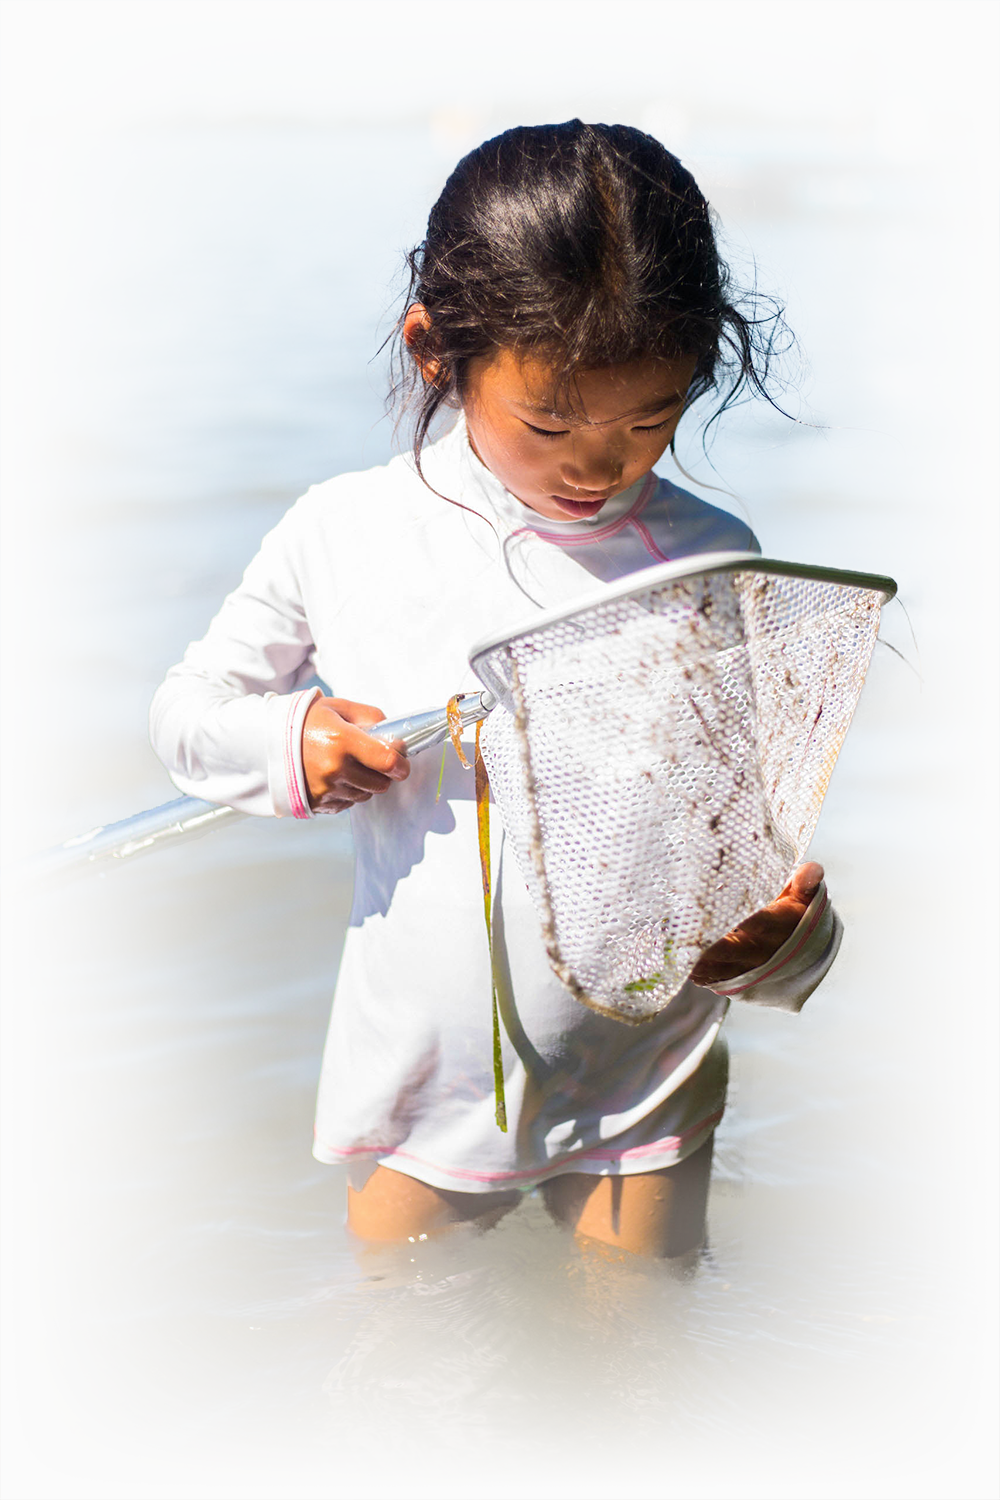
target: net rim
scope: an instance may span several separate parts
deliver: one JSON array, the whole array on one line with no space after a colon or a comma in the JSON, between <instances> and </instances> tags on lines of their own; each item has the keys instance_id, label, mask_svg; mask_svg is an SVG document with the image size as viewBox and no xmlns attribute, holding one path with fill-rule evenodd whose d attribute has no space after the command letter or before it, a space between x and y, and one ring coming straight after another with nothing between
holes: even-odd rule
<instances>
[{"instance_id":1,"label":"net rim","mask_svg":"<svg viewBox=\"0 0 1000 1500\"><path fill-rule=\"evenodd\" d=\"M477 677L493 692L499 691L491 670L481 660L497 649L548 626L564 622L594 607L644 593L662 584L680 579L729 572L752 571L866 589L883 594L882 604L889 602L897 592L896 581L887 576L767 558L745 550L691 555L679 560L658 564L628 575L619 581L582 594L567 604L538 612L520 626L483 637L470 648L468 660Z\"/></svg>"}]
</instances>

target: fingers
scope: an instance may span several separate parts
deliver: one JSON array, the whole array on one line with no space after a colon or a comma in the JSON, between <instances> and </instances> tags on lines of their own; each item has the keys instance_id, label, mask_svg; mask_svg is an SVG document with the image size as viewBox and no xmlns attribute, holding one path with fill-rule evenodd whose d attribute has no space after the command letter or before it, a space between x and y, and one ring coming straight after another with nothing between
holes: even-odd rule
<instances>
[{"instance_id":1,"label":"fingers","mask_svg":"<svg viewBox=\"0 0 1000 1500\"><path fill-rule=\"evenodd\" d=\"M794 870L788 882L776 900L781 901L788 898L807 906L811 902L824 878L824 867L817 862L811 861L805 863Z\"/></svg>"},{"instance_id":2,"label":"fingers","mask_svg":"<svg viewBox=\"0 0 1000 1500\"><path fill-rule=\"evenodd\" d=\"M813 861L803 864L794 871L791 879L792 893L808 903L812 900L824 878L824 869L822 865Z\"/></svg>"},{"instance_id":3,"label":"fingers","mask_svg":"<svg viewBox=\"0 0 1000 1500\"><path fill-rule=\"evenodd\" d=\"M327 811L343 811L357 804L369 801L374 796L383 794L393 786L393 778L379 775L369 771L357 762L348 760L339 770L335 776L330 778L316 791L309 789L313 805Z\"/></svg>"},{"instance_id":4,"label":"fingers","mask_svg":"<svg viewBox=\"0 0 1000 1500\"><path fill-rule=\"evenodd\" d=\"M384 720L385 716L383 712L375 706L358 703L351 700L345 700L333 698L324 701L348 723L364 727L369 727Z\"/></svg>"},{"instance_id":5,"label":"fingers","mask_svg":"<svg viewBox=\"0 0 1000 1500\"><path fill-rule=\"evenodd\" d=\"M710 986L717 983L723 983L756 966L749 961L749 955L734 933L727 935L712 945L703 953L689 976L692 983L699 986Z\"/></svg>"},{"instance_id":6,"label":"fingers","mask_svg":"<svg viewBox=\"0 0 1000 1500\"><path fill-rule=\"evenodd\" d=\"M314 802L314 811L325 814L337 814L345 811L349 811L353 803L330 797L323 796ZM366 797L360 800L368 800Z\"/></svg>"},{"instance_id":7,"label":"fingers","mask_svg":"<svg viewBox=\"0 0 1000 1500\"><path fill-rule=\"evenodd\" d=\"M410 764L405 754L382 742L374 739L360 727L353 725L341 733L343 748L352 759L358 772L365 772L364 778L359 782L352 780L351 784L373 791L386 791L391 780L404 781L410 773ZM349 763L345 759L344 774L348 775ZM371 783L371 776L377 777L378 785Z\"/></svg>"},{"instance_id":8,"label":"fingers","mask_svg":"<svg viewBox=\"0 0 1000 1500\"><path fill-rule=\"evenodd\" d=\"M395 780L406 779L402 776L393 776L372 768L353 756L349 756L344 760L336 778L338 787L368 794L380 794L386 792Z\"/></svg>"},{"instance_id":9,"label":"fingers","mask_svg":"<svg viewBox=\"0 0 1000 1500\"><path fill-rule=\"evenodd\" d=\"M313 761L312 780L324 806L335 800L347 805L369 800L373 795L380 795L389 790L395 781L404 780L409 773L409 765L405 758L392 751L378 758L383 764L389 763L388 773L376 770L359 758L344 752L344 746L337 746L329 761L324 766Z\"/></svg>"}]
</instances>

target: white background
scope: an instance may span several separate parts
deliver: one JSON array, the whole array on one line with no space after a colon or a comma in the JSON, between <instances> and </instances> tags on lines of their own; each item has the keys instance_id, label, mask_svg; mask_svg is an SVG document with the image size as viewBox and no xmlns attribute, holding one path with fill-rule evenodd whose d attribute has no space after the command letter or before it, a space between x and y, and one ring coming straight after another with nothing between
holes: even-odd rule
<instances>
[{"instance_id":1,"label":"white background","mask_svg":"<svg viewBox=\"0 0 1000 1500\"><path fill-rule=\"evenodd\" d=\"M838 3L398 4L9 0L4 7L4 495L5 800L12 848L33 848L171 795L142 738L148 691L241 568L256 534L323 466L374 463L388 446L375 377L364 371L304 428L301 459L255 438L257 388L241 369L276 361L272 403L323 405L325 346L365 346L368 310L391 318L394 269L448 169L464 150L509 124L571 117L624 120L653 131L688 162L722 216L734 254L784 298L807 359L795 410L813 424L789 437L778 421L739 419L712 457L773 553L897 575L920 651L894 616L886 630L924 679L877 665L830 797L823 854L856 945L841 965L840 1023L821 1016L789 1042L788 1100L823 1091L822 1048L857 1070L853 1147L896 1165L895 1186L874 1174L868 1187L897 1226L883 1245L931 1244L939 1274L917 1363L940 1386L915 1423L939 1426L935 1461L906 1458L888 1418L886 1447L831 1431L815 1459L815 1495L986 1497L992 1460L978 1360L993 1301L996 783L996 7L990 3ZM318 304L295 301L295 266L274 254L289 280L243 285L240 234L255 235L245 266L259 267L281 181L261 165L261 221L243 210L201 244L211 174L176 189L189 219L174 223L127 173L190 138L192 163L227 131L242 140L283 131L348 142L340 194L358 218L341 220L343 279L322 307L324 345L309 339ZM7 984L8 1141L17 1156L37 1103L16 1051L23 1014L46 994L38 979L58 956L58 931L35 943ZM742 1475L737 1448L700 1478L705 1494L805 1494L753 1465ZM57 1275L62 1248L51 1203L11 1252L8 1293L16 1310L37 1234ZM385 129L415 140L412 169L350 167L350 144ZM143 505L176 504L178 553L147 573L152 533L135 529ZM25 1417L34 1447L9 1482L11 1495L48 1494L34 1461L54 1430L34 1409ZM780 1112L784 1075L773 1057L760 1077L745 1064L743 1109ZM234 309L254 307L257 333L213 343L219 303L231 291ZM779 1213L757 1206L735 1232L778 1246ZM812 1138L800 1120L770 1147L778 1176ZM624 1468L617 1494L675 1494L652 1471ZM149 600L173 568L177 603L151 623ZM28 1345L44 1324L46 1349L60 1345L35 1303L23 1315ZM288 326L302 316L301 368L288 361ZM875 1019L855 1008L850 979L864 978ZM56 1109L47 1143L70 1141L72 1123ZM256 495L233 521L220 495ZM5 1223L24 1229L27 1212L15 1198ZM750 1025L743 1049L772 1046ZM70 1493L111 1493L83 1477ZM140 1462L119 1483L149 1483ZM881 1076L866 1048L894 1061ZM772 1161L758 1145L757 1181Z\"/></svg>"}]
</instances>

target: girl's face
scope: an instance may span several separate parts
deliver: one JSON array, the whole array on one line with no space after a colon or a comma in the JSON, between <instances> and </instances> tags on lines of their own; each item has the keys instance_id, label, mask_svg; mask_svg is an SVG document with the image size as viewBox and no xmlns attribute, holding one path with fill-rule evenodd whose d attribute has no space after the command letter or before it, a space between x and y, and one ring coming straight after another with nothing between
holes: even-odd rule
<instances>
[{"instance_id":1,"label":"girl's face","mask_svg":"<svg viewBox=\"0 0 1000 1500\"><path fill-rule=\"evenodd\" d=\"M477 456L513 495L538 514L555 520L572 520L595 516L609 499L627 489L648 472L664 452L677 427L697 361L695 355L674 360L646 359L611 368L580 371L572 381L572 400L556 395L556 371L544 358L503 349L495 356L472 361L463 402L470 440Z\"/></svg>"}]
</instances>

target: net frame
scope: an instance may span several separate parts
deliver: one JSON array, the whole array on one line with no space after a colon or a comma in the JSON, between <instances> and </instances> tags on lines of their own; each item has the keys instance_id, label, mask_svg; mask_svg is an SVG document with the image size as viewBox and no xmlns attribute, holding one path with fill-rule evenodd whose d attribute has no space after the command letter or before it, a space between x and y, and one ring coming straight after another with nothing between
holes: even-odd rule
<instances>
[{"instance_id":1,"label":"net frame","mask_svg":"<svg viewBox=\"0 0 1000 1500\"><path fill-rule=\"evenodd\" d=\"M515 630L494 634L475 643L469 654L470 665L484 685L496 695L507 715L506 723L516 745L508 742L505 754L496 748L497 723L504 714L493 712L484 745L496 801L541 922L543 937L552 969L579 1001L594 1011L635 1025L659 1013L682 985L702 950L776 895L811 839L830 777L858 701L877 633L880 608L896 594L895 581L880 575L781 561L742 551L700 555L648 568L581 596L566 605L539 612ZM581 640L586 638L586 617L596 619L629 610L646 598L645 612L657 615L653 600L672 598L671 584L683 589L715 589L716 598L728 598L727 590L718 586L719 575L759 575L757 591L761 599L767 595L767 579L802 580L808 584L831 585L862 602L863 636L850 667L853 683L840 710L840 724L826 740L807 814L790 835L776 825L768 831L771 848L771 888L767 883L767 872L756 871L756 885L749 879L743 903L730 911L724 926L700 919L697 952L689 945L671 952L671 937L665 938L664 960L658 964L646 952L644 977L622 982L609 1003L608 994L596 994L592 971L566 951L566 896L552 897L545 842L566 841L567 820L551 817L551 776L546 781L545 756L537 751L545 731L544 714L529 724L535 709L529 704L517 659L531 670L534 639L570 638L579 625ZM684 687L695 716L706 724L698 706L698 672L718 699L718 668L734 646L746 656L751 650L752 633L747 635L744 602L740 602L737 614L727 621L720 616L717 629L718 649L689 657L696 662L695 688ZM594 893L601 882L585 861L577 863L574 879L580 878L572 899L582 911L590 900L594 921L613 929L614 918L608 916L608 902ZM750 688L751 707L741 711L756 723L755 691L772 697L767 711L780 714L784 684L773 682L774 672L758 676ZM739 602L754 585L753 581L735 578L732 593ZM625 951L639 939L633 931L632 937L610 935L607 941ZM750 757L754 768L762 758L755 740ZM703 913L712 904L696 893L691 900L701 900ZM694 753L704 759L705 737ZM675 751L675 768L683 764L680 750ZM571 742L564 738L565 755L572 755ZM640 935L648 950L655 939ZM667 931L667 917L662 918L660 937ZM777 868L781 867L782 879L775 885ZM822 695L816 717L818 722L823 706ZM535 778L540 766L541 792ZM552 765L552 744L546 752ZM532 751L532 734L536 739L536 752ZM700 796L704 799L704 772Z\"/></svg>"}]
</instances>

